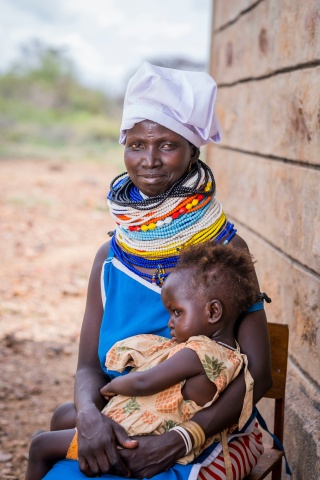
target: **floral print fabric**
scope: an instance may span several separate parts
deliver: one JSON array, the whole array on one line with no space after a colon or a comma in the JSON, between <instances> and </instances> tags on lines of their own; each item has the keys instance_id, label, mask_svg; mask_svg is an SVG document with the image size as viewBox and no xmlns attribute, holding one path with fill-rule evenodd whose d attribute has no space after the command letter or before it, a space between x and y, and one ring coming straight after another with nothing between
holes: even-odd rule
<instances>
[{"instance_id":1,"label":"floral print fabric","mask_svg":"<svg viewBox=\"0 0 320 480\"><path fill-rule=\"evenodd\" d=\"M102 412L122 425L131 436L145 434L163 434L175 426L189 419L198 411L210 405L226 387L239 373L245 363L245 374L247 389L244 406L239 423L240 429L252 413L252 398L253 380L247 368L247 359L240 351L239 346L235 349L228 348L204 336L191 337L188 341L178 344L176 341L152 334L141 334L117 342L109 351L106 357L106 368L121 372L127 367L132 367L132 371L143 371L159 364L184 348L190 348L196 352L202 364L207 377L217 386L217 392L213 399L204 406L200 406L191 400L184 400L181 392L184 382L179 383L159 393L147 396L129 397L118 395L112 398ZM185 464L193 460L201 452L199 451L191 453L178 462ZM201 450L220 438L220 434L209 439Z\"/></svg>"}]
</instances>

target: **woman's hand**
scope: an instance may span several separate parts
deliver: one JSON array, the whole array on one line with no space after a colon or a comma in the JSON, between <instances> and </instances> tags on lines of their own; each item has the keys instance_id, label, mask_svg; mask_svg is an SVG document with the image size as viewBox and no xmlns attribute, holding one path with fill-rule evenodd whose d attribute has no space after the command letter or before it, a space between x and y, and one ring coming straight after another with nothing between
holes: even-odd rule
<instances>
[{"instance_id":1,"label":"woman's hand","mask_svg":"<svg viewBox=\"0 0 320 480\"><path fill-rule=\"evenodd\" d=\"M131 438L137 439L139 442L139 446L133 450L124 449L119 451L124 463L127 465L130 470L132 477L139 478L149 478L166 470L170 467L175 464L177 460L185 455L186 449L184 442L178 433L173 431L160 435L145 435Z\"/></svg>"},{"instance_id":2,"label":"woman's hand","mask_svg":"<svg viewBox=\"0 0 320 480\"><path fill-rule=\"evenodd\" d=\"M78 431L78 454L80 470L86 475L90 477L105 473L116 473L119 475L127 477L131 475L130 471L119 454L118 446L128 449L133 449L137 447L139 442L136 440L131 440L123 428L115 422L101 413L94 405L78 414L76 423Z\"/></svg>"}]
</instances>

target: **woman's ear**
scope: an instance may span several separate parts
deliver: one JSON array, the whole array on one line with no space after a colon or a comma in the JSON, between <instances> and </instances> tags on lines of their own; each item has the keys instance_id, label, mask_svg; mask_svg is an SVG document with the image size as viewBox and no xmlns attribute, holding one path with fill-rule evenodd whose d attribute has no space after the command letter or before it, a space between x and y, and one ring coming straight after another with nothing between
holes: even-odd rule
<instances>
[{"instance_id":1,"label":"woman's ear","mask_svg":"<svg viewBox=\"0 0 320 480\"><path fill-rule=\"evenodd\" d=\"M195 163L199 158L200 154L200 149L197 147L191 144L191 157L190 159L191 163Z\"/></svg>"},{"instance_id":2,"label":"woman's ear","mask_svg":"<svg viewBox=\"0 0 320 480\"><path fill-rule=\"evenodd\" d=\"M223 311L222 305L220 301L215 299L207 303L209 304L208 305L209 317L209 323L212 324L217 322L221 319Z\"/></svg>"}]
</instances>

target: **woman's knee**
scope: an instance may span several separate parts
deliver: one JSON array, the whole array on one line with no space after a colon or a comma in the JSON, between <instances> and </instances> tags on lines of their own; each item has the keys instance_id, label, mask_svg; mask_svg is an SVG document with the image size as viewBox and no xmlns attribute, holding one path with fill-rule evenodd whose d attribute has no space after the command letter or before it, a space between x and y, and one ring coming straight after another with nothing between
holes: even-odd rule
<instances>
[{"instance_id":1,"label":"woman's knee","mask_svg":"<svg viewBox=\"0 0 320 480\"><path fill-rule=\"evenodd\" d=\"M71 403L65 403L59 406L55 411L52 416L50 424L50 430L53 431L71 429L75 427L76 417L76 410L74 404L70 402Z\"/></svg>"}]
</instances>

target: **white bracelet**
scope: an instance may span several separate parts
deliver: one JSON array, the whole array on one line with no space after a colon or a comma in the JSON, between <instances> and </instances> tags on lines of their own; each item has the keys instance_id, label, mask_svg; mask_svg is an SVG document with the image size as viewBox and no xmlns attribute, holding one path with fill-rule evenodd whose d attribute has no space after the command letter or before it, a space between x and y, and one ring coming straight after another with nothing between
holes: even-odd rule
<instances>
[{"instance_id":1,"label":"white bracelet","mask_svg":"<svg viewBox=\"0 0 320 480\"><path fill-rule=\"evenodd\" d=\"M181 436L184 441L186 449L186 455L187 455L191 452L192 448L192 443L189 432L185 429L183 427L177 426L169 430L172 431L176 431Z\"/></svg>"}]
</instances>

